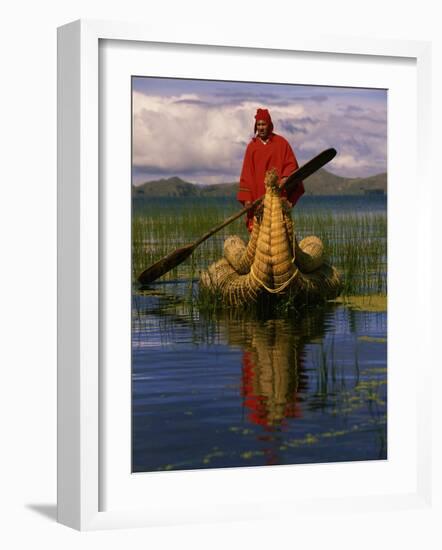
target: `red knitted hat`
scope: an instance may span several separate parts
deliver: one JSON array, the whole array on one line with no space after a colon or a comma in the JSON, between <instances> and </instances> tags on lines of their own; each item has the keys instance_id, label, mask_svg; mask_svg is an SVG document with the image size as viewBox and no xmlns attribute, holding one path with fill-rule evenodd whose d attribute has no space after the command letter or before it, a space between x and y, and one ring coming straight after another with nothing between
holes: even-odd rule
<instances>
[{"instance_id":1,"label":"red knitted hat","mask_svg":"<svg viewBox=\"0 0 442 550\"><path fill-rule=\"evenodd\" d=\"M256 123L255 121L254 132L255 134L257 129L256 122L259 120L263 120L269 124L269 131L272 132L273 130L273 124L269 111L265 109L258 108L255 117Z\"/></svg>"}]
</instances>

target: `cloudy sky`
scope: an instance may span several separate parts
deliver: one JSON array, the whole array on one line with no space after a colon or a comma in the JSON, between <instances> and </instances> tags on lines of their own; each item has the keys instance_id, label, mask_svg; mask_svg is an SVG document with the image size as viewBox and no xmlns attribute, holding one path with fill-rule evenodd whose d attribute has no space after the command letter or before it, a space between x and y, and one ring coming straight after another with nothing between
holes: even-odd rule
<instances>
[{"instance_id":1,"label":"cloudy sky","mask_svg":"<svg viewBox=\"0 0 442 550\"><path fill-rule=\"evenodd\" d=\"M349 177L365 177L387 171L387 90L290 85L133 77L133 183L138 184L155 179L176 176L195 183L217 183L238 181L245 149L253 135L254 117L257 108L269 108L274 124L274 131L284 136L290 143L301 165L327 147L335 147L339 154L326 168L333 173Z\"/></svg>"}]
</instances>

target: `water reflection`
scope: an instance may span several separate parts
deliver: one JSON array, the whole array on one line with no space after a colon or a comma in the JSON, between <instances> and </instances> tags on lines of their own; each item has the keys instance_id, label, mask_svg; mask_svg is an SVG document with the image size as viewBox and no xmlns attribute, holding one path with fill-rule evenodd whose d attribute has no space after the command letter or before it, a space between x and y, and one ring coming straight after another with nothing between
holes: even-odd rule
<instances>
[{"instance_id":1,"label":"water reflection","mask_svg":"<svg viewBox=\"0 0 442 550\"><path fill-rule=\"evenodd\" d=\"M240 321L228 321L224 319L221 325L227 344L231 346L240 346L242 350L242 367L241 392L250 422L268 427L280 425L288 418L302 417L301 394L307 390L307 378L304 371L305 347L307 343L323 337L325 328L325 308L311 311L299 318L271 319L264 320L248 319Z\"/></svg>"},{"instance_id":2,"label":"water reflection","mask_svg":"<svg viewBox=\"0 0 442 550\"><path fill-rule=\"evenodd\" d=\"M255 316L234 311L208 315L186 305L179 287L172 293L159 286L133 298L133 383L134 471L269 464L281 464L386 458L386 314L358 311L335 305L306 310L299 315Z\"/></svg>"}]
</instances>

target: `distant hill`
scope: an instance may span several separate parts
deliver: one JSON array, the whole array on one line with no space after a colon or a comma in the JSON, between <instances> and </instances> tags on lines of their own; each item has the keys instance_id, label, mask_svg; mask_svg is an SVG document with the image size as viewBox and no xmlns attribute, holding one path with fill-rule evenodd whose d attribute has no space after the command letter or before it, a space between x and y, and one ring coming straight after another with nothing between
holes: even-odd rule
<instances>
[{"instance_id":1,"label":"distant hill","mask_svg":"<svg viewBox=\"0 0 442 550\"><path fill-rule=\"evenodd\" d=\"M236 197L238 182L207 185L199 185L188 182L176 176L172 178L150 181L138 186L133 186L132 193L134 198L167 197ZM322 169L308 178L305 184L306 195L360 195L366 193L387 193L387 173L380 174L366 178L348 178L335 175Z\"/></svg>"},{"instance_id":2,"label":"distant hill","mask_svg":"<svg viewBox=\"0 0 442 550\"><path fill-rule=\"evenodd\" d=\"M377 190L387 194L387 173L380 174L366 178L348 178L335 175L323 169L310 176L305 184L306 195L359 195Z\"/></svg>"},{"instance_id":3,"label":"distant hill","mask_svg":"<svg viewBox=\"0 0 442 550\"><path fill-rule=\"evenodd\" d=\"M132 195L136 197L142 196L149 197L176 197L199 196L199 189L197 185L185 181L178 177L172 177L172 178L150 181L138 186L133 186L132 191Z\"/></svg>"}]
</instances>

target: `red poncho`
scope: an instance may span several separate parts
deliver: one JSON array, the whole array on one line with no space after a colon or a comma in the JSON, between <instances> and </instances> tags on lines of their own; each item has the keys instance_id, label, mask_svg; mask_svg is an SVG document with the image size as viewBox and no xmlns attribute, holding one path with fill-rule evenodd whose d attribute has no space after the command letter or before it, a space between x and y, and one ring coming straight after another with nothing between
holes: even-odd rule
<instances>
[{"instance_id":1,"label":"red poncho","mask_svg":"<svg viewBox=\"0 0 442 550\"><path fill-rule=\"evenodd\" d=\"M279 135L272 133L269 137L268 143L263 143L258 137L253 138L247 147L243 163L237 199L244 204L247 201L253 201L265 194L265 190L264 179L266 171L272 168L276 169L280 179L288 176L298 168L298 163L294 153L290 145L286 139ZM288 200L294 205L304 192L304 187L302 181L296 188L296 189L287 195L285 191L282 192L282 196L287 196ZM251 231L251 222L253 218L253 213L248 212L248 227Z\"/></svg>"}]
</instances>

